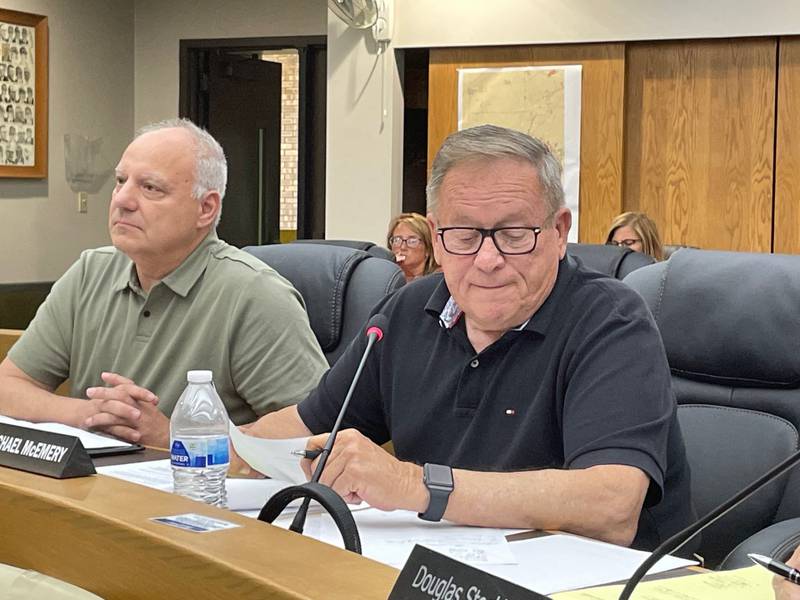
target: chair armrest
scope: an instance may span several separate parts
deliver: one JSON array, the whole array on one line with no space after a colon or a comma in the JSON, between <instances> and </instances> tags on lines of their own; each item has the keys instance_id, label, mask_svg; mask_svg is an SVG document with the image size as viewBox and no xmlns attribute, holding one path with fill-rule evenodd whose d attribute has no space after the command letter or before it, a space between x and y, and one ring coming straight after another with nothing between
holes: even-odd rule
<instances>
[{"instance_id":1,"label":"chair armrest","mask_svg":"<svg viewBox=\"0 0 800 600\"><path fill-rule=\"evenodd\" d=\"M24 332L22 330L0 329L0 362L4 359L10 349L21 336Z\"/></svg>"},{"instance_id":2,"label":"chair armrest","mask_svg":"<svg viewBox=\"0 0 800 600\"><path fill-rule=\"evenodd\" d=\"M746 539L733 549L722 562L719 567L720 571L750 566L754 563L747 557L747 553L756 553L766 555L784 561L788 559L800 543L800 518L793 518L773 524Z\"/></svg>"}]
</instances>

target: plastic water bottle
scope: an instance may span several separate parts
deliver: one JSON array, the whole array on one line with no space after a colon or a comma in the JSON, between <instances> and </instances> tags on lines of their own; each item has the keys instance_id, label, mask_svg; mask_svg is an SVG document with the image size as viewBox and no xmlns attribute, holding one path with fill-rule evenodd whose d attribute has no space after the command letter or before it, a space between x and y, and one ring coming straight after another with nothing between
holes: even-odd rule
<instances>
[{"instance_id":1,"label":"plastic water bottle","mask_svg":"<svg viewBox=\"0 0 800 600\"><path fill-rule=\"evenodd\" d=\"M194 370L187 373L188 384L177 403L170 419L170 439L174 492L195 500L222 507L226 507L226 493L225 480L229 465L229 447L228 416L225 408L212 383L212 372L208 370Z\"/></svg>"}]
</instances>

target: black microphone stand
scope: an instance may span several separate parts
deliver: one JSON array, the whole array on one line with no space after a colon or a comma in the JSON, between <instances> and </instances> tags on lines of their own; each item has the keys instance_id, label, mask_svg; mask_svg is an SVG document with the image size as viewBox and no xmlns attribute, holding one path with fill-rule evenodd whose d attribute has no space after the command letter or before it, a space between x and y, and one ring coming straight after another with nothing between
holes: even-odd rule
<instances>
[{"instance_id":1,"label":"black microphone stand","mask_svg":"<svg viewBox=\"0 0 800 600\"><path fill-rule=\"evenodd\" d=\"M800 451L797 451L722 504L688 527L669 538L655 549L650 555L637 569L627 582L620 595L619 600L629 600L634 588L655 563L668 553L673 552L682 546L698 533L746 499L763 486L790 469L800 460Z\"/></svg>"},{"instance_id":2,"label":"black microphone stand","mask_svg":"<svg viewBox=\"0 0 800 600\"><path fill-rule=\"evenodd\" d=\"M288 487L274 494L266 503L258 516L259 520L271 523L277 518L290 502L300 498L305 498L297 512L289 529L302 534L311 499L316 500L333 519L341 535L346 549L361 555L361 543L356 524L351 512L342 497L329 487L318 482L340 428L346 410L372 347L383 336L380 327L368 329L368 343L334 425L324 447L320 453L318 462L310 481L303 484Z\"/></svg>"}]
</instances>

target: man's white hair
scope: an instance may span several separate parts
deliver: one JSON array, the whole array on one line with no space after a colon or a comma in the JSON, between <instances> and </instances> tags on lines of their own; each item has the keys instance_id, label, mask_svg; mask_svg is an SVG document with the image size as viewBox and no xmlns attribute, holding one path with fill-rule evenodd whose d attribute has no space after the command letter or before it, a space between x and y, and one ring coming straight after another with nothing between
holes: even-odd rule
<instances>
[{"instance_id":1,"label":"man's white hair","mask_svg":"<svg viewBox=\"0 0 800 600\"><path fill-rule=\"evenodd\" d=\"M199 200L210 191L218 191L220 198L220 207L214 223L215 229L220 220L222 211L222 200L225 196L227 177L227 161L221 145L206 131L185 118L162 120L145 126L136 131L136 139L144 134L170 128L179 128L188 132L192 137L195 143L195 175L192 193L195 198Z\"/></svg>"}]
</instances>

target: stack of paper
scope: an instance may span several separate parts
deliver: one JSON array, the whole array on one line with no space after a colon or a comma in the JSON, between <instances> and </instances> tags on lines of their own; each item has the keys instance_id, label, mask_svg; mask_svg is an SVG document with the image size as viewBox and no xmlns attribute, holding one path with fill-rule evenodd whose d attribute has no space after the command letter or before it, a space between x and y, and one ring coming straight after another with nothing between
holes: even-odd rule
<instances>
[{"instance_id":1,"label":"stack of paper","mask_svg":"<svg viewBox=\"0 0 800 600\"><path fill-rule=\"evenodd\" d=\"M632 600L776 600L772 585L773 575L764 568L754 566L745 569L697 574L680 577L662 579L640 583L633 592ZM622 584L598 588L561 593L552 596L554 600L617 600L623 588Z\"/></svg>"},{"instance_id":2,"label":"stack of paper","mask_svg":"<svg viewBox=\"0 0 800 600\"><path fill-rule=\"evenodd\" d=\"M167 492L173 492L173 479L172 470L169 459L98 467L97 472L101 474L117 478ZM228 509L238 511L256 511L256 516L265 503L274 493L292 484L287 482L271 479L234 479L228 478L226 482Z\"/></svg>"},{"instance_id":3,"label":"stack of paper","mask_svg":"<svg viewBox=\"0 0 800 600\"><path fill-rule=\"evenodd\" d=\"M59 423L53 423L47 422L35 423L0 415L0 423L23 427L78 437L86 450L104 448L128 448L134 446L127 442L113 438L100 435L84 430Z\"/></svg>"}]
</instances>

